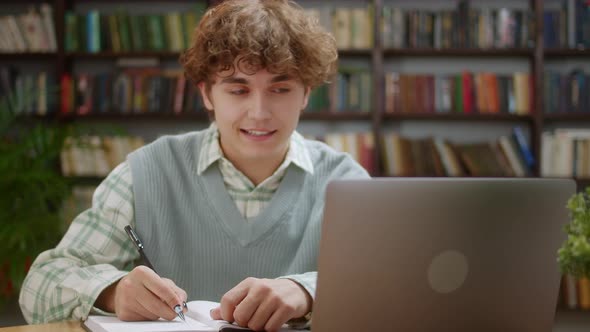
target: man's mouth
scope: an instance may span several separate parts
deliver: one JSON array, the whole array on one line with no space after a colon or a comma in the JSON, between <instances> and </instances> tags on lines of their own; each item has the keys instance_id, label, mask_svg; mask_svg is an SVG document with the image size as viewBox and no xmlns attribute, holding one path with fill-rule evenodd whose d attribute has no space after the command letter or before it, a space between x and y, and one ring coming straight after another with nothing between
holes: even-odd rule
<instances>
[{"instance_id":1,"label":"man's mouth","mask_svg":"<svg viewBox=\"0 0 590 332\"><path fill-rule=\"evenodd\" d=\"M275 130L271 131L265 130L255 130L239 129L244 133L253 136L258 137L269 136L275 133L277 131Z\"/></svg>"}]
</instances>

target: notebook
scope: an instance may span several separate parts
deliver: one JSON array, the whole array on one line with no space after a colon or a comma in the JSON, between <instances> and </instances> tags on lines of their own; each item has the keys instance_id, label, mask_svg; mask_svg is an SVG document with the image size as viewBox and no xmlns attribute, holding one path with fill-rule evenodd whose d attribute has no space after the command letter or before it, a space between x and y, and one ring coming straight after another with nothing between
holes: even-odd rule
<instances>
[{"instance_id":1,"label":"notebook","mask_svg":"<svg viewBox=\"0 0 590 332\"><path fill-rule=\"evenodd\" d=\"M566 237L562 227L568 222L567 199L575 193L576 185L572 180L542 179L486 178L385 178L381 179L333 181L328 185L320 245L317 289L312 318L314 332L345 331L360 327L364 331L392 331L417 332L444 331L465 332L469 331L536 332L552 330L560 277L557 261L557 250Z\"/></svg>"},{"instance_id":2,"label":"notebook","mask_svg":"<svg viewBox=\"0 0 590 332\"><path fill-rule=\"evenodd\" d=\"M165 320L132 322L121 321L116 317L92 315L87 318L82 325L85 330L93 332L126 332L130 331L139 332L179 332L183 331L192 332L217 331L230 332L236 332L253 331L222 320L213 320L210 316L210 310L219 306L219 303L208 301L192 301L187 303L188 310L185 314L186 322L184 322L178 318L172 321ZM280 330L283 332L294 331L285 326Z\"/></svg>"}]
</instances>

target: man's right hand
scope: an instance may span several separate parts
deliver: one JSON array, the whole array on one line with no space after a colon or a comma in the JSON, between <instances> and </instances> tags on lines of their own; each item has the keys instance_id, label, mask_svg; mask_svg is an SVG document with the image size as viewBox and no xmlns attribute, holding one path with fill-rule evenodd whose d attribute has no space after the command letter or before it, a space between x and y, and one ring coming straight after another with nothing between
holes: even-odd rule
<instances>
[{"instance_id":1,"label":"man's right hand","mask_svg":"<svg viewBox=\"0 0 590 332\"><path fill-rule=\"evenodd\" d=\"M143 266L137 266L131 272L114 284L106 288L99 296L96 301L95 306L102 310L115 313L120 320L127 321L154 320L161 318L172 320L177 316L173 308L177 305L187 301L187 293L177 286L172 280L159 277L154 271L147 267Z\"/></svg>"}]
</instances>

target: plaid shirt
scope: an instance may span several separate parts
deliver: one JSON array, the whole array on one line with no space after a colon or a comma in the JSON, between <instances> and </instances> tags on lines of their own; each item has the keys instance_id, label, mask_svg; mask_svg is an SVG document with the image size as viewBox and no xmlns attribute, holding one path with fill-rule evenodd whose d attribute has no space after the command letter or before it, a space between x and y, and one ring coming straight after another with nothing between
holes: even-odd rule
<instances>
[{"instance_id":1,"label":"plaid shirt","mask_svg":"<svg viewBox=\"0 0 590 332\"><path fill-rule=\"evenodd\" d=\"M94 302L102 290L126 274L125 270L130 262L140 259L138 252L127 239L113 236L122 233L114 231L129 224L134 225L134 209L131 171L128 162L123 162L99 185L93 196L92 207L77 216L56 248L44 252L34 261L34 273L29 273L21 291L19 300L25 319L31 323L39 323L70 318L80 319L90 313L109 314L93 306ZM256 216L268 205L272 196L278 187L289 165L293 163L307 172L313 173L313 167L302 136L295 131L291 137L289 148L284 161L271 176L256 186L241 172L234 167L224 156L219 144L219 135L216 125L212 124L207 131L208 135L200 148L198 175L218 161L226 188L242 214L248 219Z\"/></svg>"},{"instance_id":2,"label":"plaid shirt","mask_svg":"<svg viewBox=\"0 0 590 332\"><path fill-rule=\"evenodd\" d=\"M302 136L295 131L291 137L290 146L284 161L273 174L256 187L242 172L235 168L231 162L223 156L222 150L219 144L219 134L216 125L213 123L209 129L209 134L205 139L200 153L197 173L200 174L217 161L219 161L219 165L224 181L227 190L243 216L247 219L255 217L267 206L285 174L287 167L293 163L308 172L313 174L313 165L304 144L304 140Z\"/></svg>"}]
</instances>

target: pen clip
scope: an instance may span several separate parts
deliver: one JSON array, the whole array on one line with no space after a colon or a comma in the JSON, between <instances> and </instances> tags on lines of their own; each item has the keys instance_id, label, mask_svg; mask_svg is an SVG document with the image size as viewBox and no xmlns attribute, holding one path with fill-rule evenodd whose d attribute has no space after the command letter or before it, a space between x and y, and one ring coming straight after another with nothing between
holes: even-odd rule
<instances>
[{"instance_id":1,"label":"pen clip","mask_svg":"<svg viewBox=\"0 0 590 332\"><path fill-rule=\"evenodd\" d=\"M131 227L131 226L128 225L124 227L124 228L126 232L138 250L143 250L143 244L140 240L139 238Z\"/></svg>"}]
</instances>

